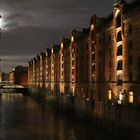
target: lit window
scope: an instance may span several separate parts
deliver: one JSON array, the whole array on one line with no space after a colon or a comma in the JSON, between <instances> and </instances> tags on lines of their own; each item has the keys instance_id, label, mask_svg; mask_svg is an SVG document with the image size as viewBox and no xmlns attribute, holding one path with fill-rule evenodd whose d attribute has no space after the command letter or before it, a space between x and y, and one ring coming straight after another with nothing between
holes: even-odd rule
<instances>
[{"instance_id":1,"label":"lit window","mask_svg":"<svg viewBox=\"0 0 140 140\"><path fill-rule=\"evenodd\" d=\"M121 26L121 15L119 13L116 18L116 26L117 28Z\"/></svg>"},{"instance_id":2,"label":"lit window","mask_svg":"<svg viewBox=\"0 0 140 140\"><path fill-rule=\"evenodd\" d=\"M119 100L121 100L122 102L123 98L123 95L120 91L119 96Z\"/></svg>"},{"instance_id":3,"label":"lit window","mask_svg":"<svg viewBox=\"0 0 140 140\"><path fill-rule=\"evenodd\" d=\"M133 92L131 90L129 93L129 103L133 103Z\"/></svg>"},{"instance_id":4,"label":"lit window","mask_svg":"<svg viewBox=\"0 0 140 140\"><path fill-rule=\"evenodd\" d=\"M119 60L117 66L117 70L122 70L122 60Z\"/></svg>"},{"instance_id":5,"label":"lit window","mask_svg":"<svg viewBox=\"0 0 140 140\"><path fill-rule=\"evenodd\" d=\"M112 94L110 89L108 92L108 100L111 100L112 98Z\"/></svg>"}]
</instances>

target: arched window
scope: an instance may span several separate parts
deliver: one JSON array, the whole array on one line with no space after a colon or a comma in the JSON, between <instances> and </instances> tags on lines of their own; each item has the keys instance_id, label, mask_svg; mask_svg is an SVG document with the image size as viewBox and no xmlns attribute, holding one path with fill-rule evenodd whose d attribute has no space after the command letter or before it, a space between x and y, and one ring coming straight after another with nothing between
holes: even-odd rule
<instances>
[{"instance_id":1,"label":"arched window","mask_svg":"<svg viewBox=\"0 0 140 140\"><path fill-rule=\"evenodd\" d=\"M121 15L119 13L116 19L116 28L120 27L121 25Z\"/></svg>"},{"instance_id":2,"label":"arched window","mask_svg":"<svg viewBox=\"0 0 140 140\"><path fill-rule=\"evenodd\" d=\"M122 70L122 60L119 60L117 66L117 70Z\"/></svg>"},{"instance_id":3,"label":"arched window","mask_svg":"<svg viewBox=\"0 0 140 140\"><path fill-rule=\"evenodd\" d=\"M118 80L122 80L122 73L121 73L117 75Z\"/></svg>"},{"instance_id":4,"label":"arched window","mask_svg":"<svg viewBox=\"0 0 140 140\"><path fill-rule=\"evenodd\" d=\"M121 56L122 54L122 45L121 45L119 46L118 47L117 52L117 56Z\"/></svg>"},{"instance_id":5,"label":"arched window","mask_svg":"<svg viewBox=\"0 0 140 140\"><path fill-rule=\"evenodd\" d=\"M117 75L117 86L121 86L122 84L122 73L121 73Z\"/></svg>"},{"instance_id":6,"label":"arched window","mask_svg":"<svg viewBox=\"0 0 140 140\"><path fill-rule=\"evenodd\" d=\"M120 30L117 35L117 42L122 41L122 35Z\"/></svg>"},{"instance_id":7,"label":"arched window","mask_svg":"<svg viewBox=\"0 0 140 140\"><path fill-rule=\"evenodd\" d=\"M92 61L95 61L95 53L93 53L92 56Z\"/></svg>"}]
</instances>

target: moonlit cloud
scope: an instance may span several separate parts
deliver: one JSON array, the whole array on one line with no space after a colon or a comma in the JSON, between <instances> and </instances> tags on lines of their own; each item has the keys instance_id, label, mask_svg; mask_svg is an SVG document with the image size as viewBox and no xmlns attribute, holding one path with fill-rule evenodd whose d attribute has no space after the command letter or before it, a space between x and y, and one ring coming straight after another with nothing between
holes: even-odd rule
<instances>
[{"instance_id":1,"label":"moonlit cloud","mask_svg":"<svg viewBox=\"0 0 140 140\"><path fill-rule=\"evenodd\" d=\"M2 69L7 69L8 67L11 71L12 68L18 66L16 65L20 65L27 66L28 65L27 61L32 57L34 57L32 55L30 56L31 55L27 56L22 55L24 56L20 56L16 55L18 56L14 55L3 55L5 56L0 56L3 58L1 63L2 65Z\"/></svg>"},{"instance_id":2,"label":"moonlit cloud","mask_svg":"<svg viewBox=\"0 0 140 140\"><path fill-rule=\"evenodd\" d=\"M18 56L14 55L4 55L3 57L2 55L3 61L10 61L8 60L12 61L15 60L13 61L18 60L23 60L28 59L34 56L32 55L26 56L22 55L24 56L19 55L21 56L16 55Z\"/></svg>"},{"instance_id":3,"label":"moonlit cloud","mask_svg":"<svg viewBox=\"0 0 140 140\"><path fill-rule=\"evenodd\" d=\"M77 18L78 21L82 20L84 20L80 17L87 16L87 20L88 19L90 15L96 13L97 9L101 8L102 10L106 10L106 12L100 12L100 9L98 12L99 15L104 15L108 12L111 11L111 6L109 9L109 4L112 5L112 0L108 0L108 2L105 2L104 5L100 5L100 2L102 2L102 0L98 0L97 2L92 0L81 0L77 1L73 0L69 1L63 0L59 0L59 2L57 2L53 0L25 0L21 1L17 0L1 0L3 7L5 7L9 14L10 15L6 18L7 20L7 29L9 26L9 30L17 27L30 26L39 27L56 28L61 27L65 18L68 18L65 20L72 23L72 19L69 17Z\"/></svg>"}]
</instances>

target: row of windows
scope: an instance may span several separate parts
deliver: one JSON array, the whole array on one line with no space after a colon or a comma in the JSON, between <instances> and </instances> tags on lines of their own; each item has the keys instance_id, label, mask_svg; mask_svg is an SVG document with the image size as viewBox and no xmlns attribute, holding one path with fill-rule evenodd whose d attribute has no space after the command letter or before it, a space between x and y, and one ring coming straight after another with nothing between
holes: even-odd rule
<instances>
[{"instance_id":1,"label":"row of windows","mask_svg":"<svg viewBox=\"0 0 140 140\"><path fill-rule=\"evenodd\" d=\"M128 101L129 103L133 103L134 99L133 95L134 97L134 95L132 91L131 90L128 94ZM108 93L107 97L108 95L108 100L110 100L111 102L113 94L111 90L110 91L109 89ZM120 92L118 99L122 101L123 100L123 96Z\"/></svg>"}]
</instances>

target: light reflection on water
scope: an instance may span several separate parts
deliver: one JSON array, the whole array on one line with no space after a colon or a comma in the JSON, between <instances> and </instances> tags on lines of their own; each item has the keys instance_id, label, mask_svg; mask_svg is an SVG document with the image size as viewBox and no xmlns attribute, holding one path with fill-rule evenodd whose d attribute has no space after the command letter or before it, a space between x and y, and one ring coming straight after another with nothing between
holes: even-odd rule
<instances>
[{"instance_id":1,"label":"light reflection on water","mask_svg":"<svg viewBox=\"0 0 140 140\"><path fill-rule=\"evenodd\" d=\"M3 94L0 98L0 140L95 140L106 139L110 140L115 139L110 136L106 134L98 129L87 124L81 121L70 118L72 117L67 117L55 111L48 107L37 104L35 101L28 97L18 93L10 94L12 93L8 94Z\"/></svg>"},{"instance_id":2,"label":"light reflection on water","mask_svg":"<svg viewBox=\"0 0 140 140\"><path fill-rule=\"evenodd\" d=\"M21 96L23 96L22 93L3 93L2 98L2 104L4 102L8 103L12 102L16 102L21 101L23 97Z\"/></svg>"}]
</instances>

